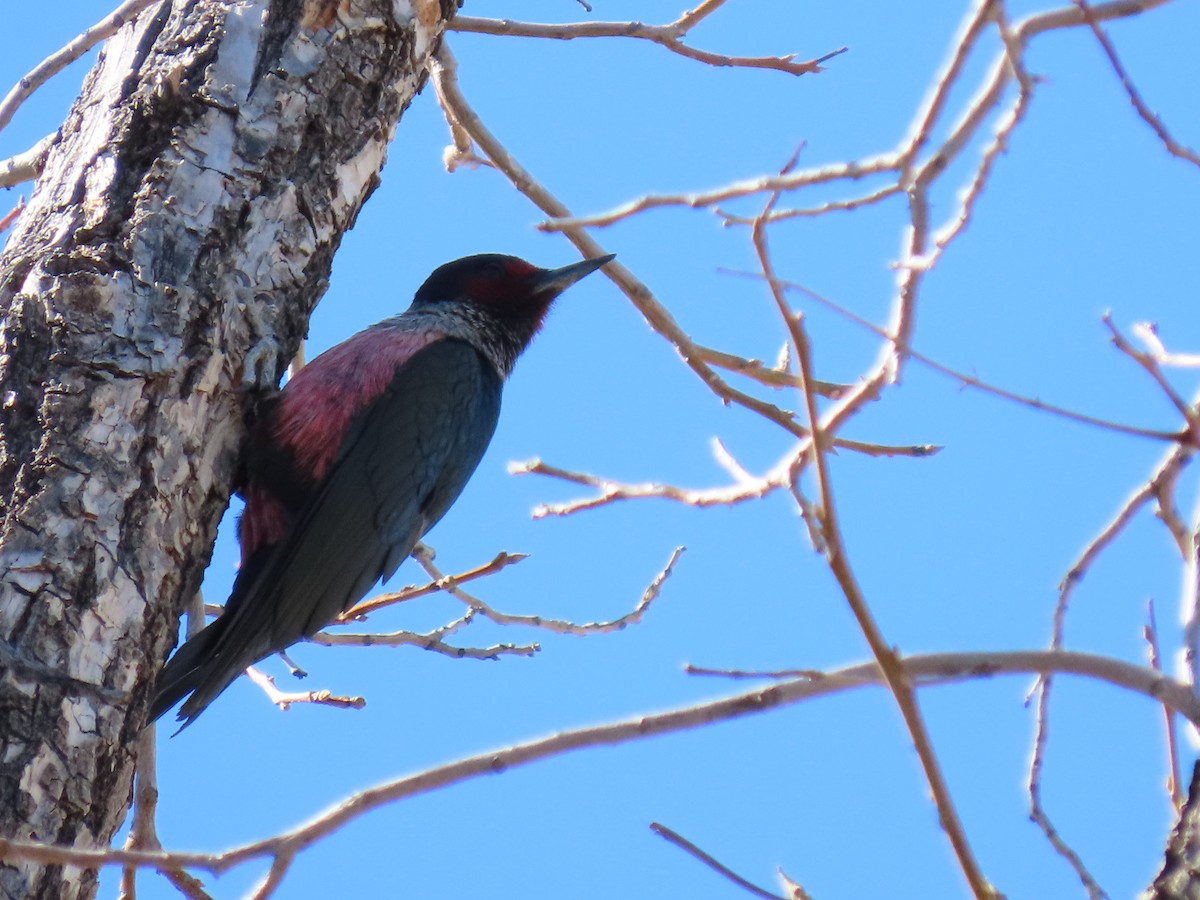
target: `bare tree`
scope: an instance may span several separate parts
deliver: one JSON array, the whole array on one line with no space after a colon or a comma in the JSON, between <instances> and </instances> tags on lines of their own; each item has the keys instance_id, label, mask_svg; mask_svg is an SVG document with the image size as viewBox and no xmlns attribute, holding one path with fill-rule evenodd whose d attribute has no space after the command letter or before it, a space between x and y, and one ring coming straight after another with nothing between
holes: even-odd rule
<instances>
[{"instance_id":1,"label":"bare tree","mask_svg":"<svg viewBox=\"0 0 1200 900\"><path fill-rule=\"evenodd\" d=\"M1104 891L1043 808L1040 782L1054 675L1070 673L1140 693L1165 711L1173 799L1182 814L1153 896L1194 896L1195 791L1183 798L1173 723L1177 715L1200 727L1195 688L1197 528L1177 511L1176 481L1200 442L1200 413L1164 373L1196 361L1170 352L1149 326L1128 337L1107 319L1113 342L1173 405L1180 427L1160 432L1050 405L948 368L911 346L922 287L973 217L995 167L1029 111L1037 89L1025 55L1039 35L1064 28L1092 34L1137 113L1166 151L1191 167L1200 160L1143 101L1103 26L1165 4L1165 0L1076 1L1014 22L1000 0L975 3L906 133L889 152L806 169L795 155L773 173L708 190L640 197L599 215L575 216L491 134L459 88L452 52L439 44L452 4L341 3L192 0L188 3L127 2L111 22L80 41L114 34L61 133L1 167L10 181L42 173L0 264L5 323L0 392L4 518L1 682L4 888L12 896L89 896L101 865L160 869L186 896L206 896L189 871L221 872L252 859L270 858L271 869L255 896L272 894L298 853L371 809L470 778L577 749L633 741L872 685L884 685L899 710L957 866L974 897L997 897L964 825L919 701L918 687L1008 672L1037 674L1037 733L1028 777L1031 815L1093 898ZM698 507L737 504L777 493L793 502L872 654L869 662L836 670L721 671L692 668L692 675L775 682L730 698L553 735L386 782L287 832L216 854L161 851L153 839L151 749L135 750L150 681L207 561L241 434L242 386L273 384L295 352L341 236L372 189L393 128L429 71L452 132L447 166L484 162L508 178L546 216L542 229L565 234L585 256L600 256L599 229L655 209L686 205L745 230L789 347L774 366L698 342L629 268L611 266L612 279L705 387L787 435L788 450L769 470L755 475L718 442L713 449L729 483L699 490L660 482L633 484L536 460L514 468L586 488L576 501L542 506L537 516L567 516L619 502L656 498ZM1062 583L1048 648L903 656L893 647L859 583L839 518L829 454L926 457L938 447L887 445L845 438L844 428L915 366L927 366L969 388L1102 429L1160 441L1163 458L1076 560ZM1155 628L1146 626L1154 657L1148 666L1063 649L1063 624L1073 589L1140 509L1153 507L1177 549L1193 595L1186 679L1163 675ZM902 196L908 204L896 287L887 324L876 324L788 280L768 240L776 223L878 205ZM586 625L501 612L461 586L519 560L506 554L472 572L449 578L424 554L430 584L369 602L345 615L343 623L416 595L442 590L462 600L467 612L434 632L317 636L323 642L413 644L465 656L532 652L531 645L454 649L446 640L478 618L565 633L614 630L638 619L657 596L679 557L677 550L629 616ZM723 56L684 42L693 28L725 4L707 0L663 26L628 22L549 25L457 17L451 29L535 39L647 40L700 63L814 74L839 51L814 59ZM802 307L832 309L878 338L878 356L852 385L818 380ZM106 849L129 804L135 762L142 780L137 847ZM654 830L756 896L772 896L664 824ZM978 145L982 147L948 216L931 197ZM965 103L955 107L985 36L998 37L1001 47ZM355 703L323 693L283 694L264 681L275 702ZM776 401L779 388L801 398L798 413ZM798 882L783 877L783 897L808 896ZM807 202L814 189L837 191L837 199ZM32 88L23 84L5 104L19 104Z\"/></svg>"}]
</instances>

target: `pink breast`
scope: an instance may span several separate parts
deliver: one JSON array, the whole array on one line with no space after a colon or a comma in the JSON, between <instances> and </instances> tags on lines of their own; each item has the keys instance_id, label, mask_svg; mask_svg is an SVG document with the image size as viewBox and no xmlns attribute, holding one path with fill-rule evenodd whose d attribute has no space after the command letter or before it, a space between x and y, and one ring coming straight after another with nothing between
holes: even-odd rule
<instances>
[{"instance_id":1,"label":"pink breast","mask_svg":"<svg viewBox=\"0 0 1200 900\"><path fill-rule=\"evenodd\" d=\"M272 437L280 447L290 450L297 467L318 481L325 477L340 451L351 421L354 416L370 407L386 388L399 368L417 352L445 335L435 331L411 332L392 329L376 329L362 332L321 354L299 372L284 388L272 424Z\"/></svg>"}]
</instances>

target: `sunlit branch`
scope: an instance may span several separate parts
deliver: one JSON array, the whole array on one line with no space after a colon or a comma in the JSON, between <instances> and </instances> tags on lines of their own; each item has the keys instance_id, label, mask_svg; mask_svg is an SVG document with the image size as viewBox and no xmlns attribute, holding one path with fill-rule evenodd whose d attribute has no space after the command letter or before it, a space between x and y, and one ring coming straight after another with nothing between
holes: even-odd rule
<instances>
[{"instance_id":1,"label":"sunlit branch","mask_svg":"<svg viewBox=\"0 0 1200 900\"><path fill-rule=\"evenodd\" d=\"M617 260L605 267L603 271L627 296L654 330L673 344L685 362L710 390L725 402L737 404L761 415L797 437L807 436L787 411L733 388L720 378L700 356L694 343L649 289ZM456 64L447 44L443 43L433 61L431 72L447 105L453 109L453 114L488 157L516 188L547 214L558 218L569 217L570 211L529 173L507 150L485 126L463 96L457 81ZM587 259L607 255L607 251L581 229L564 229L568 238Z\"/></svg>"},{"instance_id":2,"label":"sunlit branch","mask_svg":"<svg viewBox=\"0 0 1200 900\"><path fill-rule=\"evenodd\" d=\"M359 603L337 617L334 624L342 624L366 618L372 612L414 599L443 591L450 587L465 583L497 573L528 558L528 554L516 553L508 553L502 551L488 563L455 575L449 575L442 579L422 586L407 586L398 591L386 593Z\"/></svg>"},{"instance_id":3,"label":"sunlit branch","mask_svg":"<svg viewBox=\"0 0 1200 900\"><path fill-rule=\"evenodd\" d=\"M266 693L272 703L284 711L288 710L292 704L313 704L345 709L363 709L367 703L361 696L342 696L334 695L328 690L320 690L301 692L284 692L277 688L273 677L252 666L245 669L245 674Z\"/></svg>"},{"instance_id":4,"label":"sunlit branch","mask_svg":"<svg viewBox=\"0 0 1200 900\"><path fill-rule=\"evenodd\" d=\"M698 49L683 42L689 30L702 16L686 14L675 22L665 25L648 25L638 22L588 22L549 24L458 16L449 23L448 30L467 33L563 40L591 38L626 38L646 40L660 45L675 53L710 66L769 69L796 75L822 72L822 64L848 50L843 47L808 61L797 61L795 54L773 57L731 56Z\"/></svg>"},{"instance_id":5,"label":"sunlit branch","mask_svg":"<svg viewBox=\"0 0 1200 900\"><path fill-rule=\"evenodd\" d=\"M717 722L765 713L780 707L883 683L877 663L872 662L820 673L820 677L789 681L725 698L665 712L643 715L609 724L578 729L484 753L384 783L351 796L310 821L278 835L219 852L178 852L113 849L97 850L46 844L34 841L0 838L0 858L91 868L106 866L132 866L171 870L195 869L219 874L252 860L294 855L369 812L387 804L582 748L615 745L683 731ZM1185 685L1151 669L1114 658L1064 651L1029 650L1025 651L924 654L901 658L906 674L919 687L986 678L1002 674L1071 674L1105 682L1166 705L1193 723L1200 725L1200 702Z\"/></svg>"},{"instance_id":6,"label":"sunlit branch","mask_svg":"<svg viewBox=\"0 0 1200 900\"><path fill-rule=\"evenodd\" d=\"M497 624L509 626L513 625L533 627L561 634L584 635L617 631L641 621L651 604L658 598L663 586L672 573L685 548L676 546L665 566L652 580L633 609L628 613L613 620L584 623L577 623L534 615L510 614L496 610L480 599L453 585L447 587L445 592L465 603L474 611ZM413 556L432 578L439 581L446 578L435 565L431 554L423 551L423 546L419 545Z\"/></svg>"}]
</instances>

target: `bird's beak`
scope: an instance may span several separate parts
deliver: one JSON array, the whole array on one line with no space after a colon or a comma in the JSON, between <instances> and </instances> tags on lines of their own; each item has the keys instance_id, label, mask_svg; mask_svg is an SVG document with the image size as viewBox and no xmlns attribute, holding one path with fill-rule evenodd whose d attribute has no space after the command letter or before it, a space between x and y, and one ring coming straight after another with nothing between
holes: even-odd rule
<instances>
[{"instance_id":1,"label":"bird's beak","mask_svg":"<svg viewBox=\"0 0 1200 900\"><path fill-rule=\"evenodd\" d=\"M551 294L556 295L614 259L616 254L610 254L601 257L585 260L556 269L546 270L538 275L534 287L534 293L539 294Z\"/></svg>"}]
</instances>

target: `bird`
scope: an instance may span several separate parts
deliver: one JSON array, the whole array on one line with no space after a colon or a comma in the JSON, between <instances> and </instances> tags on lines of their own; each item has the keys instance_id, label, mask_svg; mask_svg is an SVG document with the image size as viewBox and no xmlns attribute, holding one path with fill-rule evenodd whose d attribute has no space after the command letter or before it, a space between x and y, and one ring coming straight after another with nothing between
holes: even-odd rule
<instances>
[{"instance_id":1,"label":"bird","mask_svg":"<svg viewBox=\"0 0 1200 900\"><path fill-rule=\"evenodd\" d=\"M180 731L192 723L247 667L314 634L361 599L374 584L388 579L459 496L484 454L498 421L503 383L542 325L554 300L567 288L614 259L611 254L545 270L514 256L491 253L464 257L437 267L416 292L407 311L371 326L316 357L278 389L267 392L255 405L234 486L245 502L238 526L242 561L223 614L180 647L159 673L147 718L152 723L186 697L178 713Z\"/></svg>"}]
</instances>

